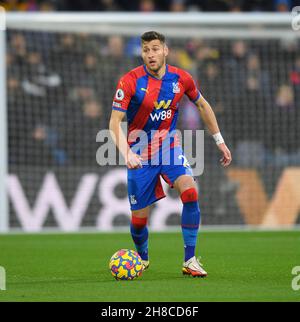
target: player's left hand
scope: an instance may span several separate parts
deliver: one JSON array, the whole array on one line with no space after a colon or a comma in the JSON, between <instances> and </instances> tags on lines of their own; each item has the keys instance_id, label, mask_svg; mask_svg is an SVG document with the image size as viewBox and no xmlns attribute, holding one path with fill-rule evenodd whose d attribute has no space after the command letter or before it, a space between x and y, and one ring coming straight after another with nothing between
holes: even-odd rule
<instances>
[{"instance_id":1,"label":"player's left hand","mask_svg":"<svg viewBox=\"0 0 300 322\"><path fill-rule=\"evenodd\" d=\"M227 147L225 143L222 143L218 145L219 150L221 151L223 155L221 159L220 158L220 163L221 163L223 167L225 167L229 166L232 160L231 152L230 151Z\"/></svg>"}]
</instances>

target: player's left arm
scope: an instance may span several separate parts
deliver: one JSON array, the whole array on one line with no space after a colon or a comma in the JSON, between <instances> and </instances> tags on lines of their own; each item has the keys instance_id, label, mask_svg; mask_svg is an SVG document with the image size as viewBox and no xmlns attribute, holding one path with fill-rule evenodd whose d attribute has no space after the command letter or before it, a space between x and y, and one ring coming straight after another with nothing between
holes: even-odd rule
<instances>
[{"instance_id":1,"label":"player's left arm","mask_svg":"<svg viewBox=\"0 0 300 322\"><path fill-rule=\"evenodd\" d=\"M195 103L200 113L200 115L205 124L210 132L214 138L218 147L222 154L222 158L220 160L221 164L225 167L226 167L231 163L232 159L231 153L227 146L226 145L222 137L215 114L209 103L205 100L205 98L201 95L200 97Z\"/></svg>"}]
</instances>

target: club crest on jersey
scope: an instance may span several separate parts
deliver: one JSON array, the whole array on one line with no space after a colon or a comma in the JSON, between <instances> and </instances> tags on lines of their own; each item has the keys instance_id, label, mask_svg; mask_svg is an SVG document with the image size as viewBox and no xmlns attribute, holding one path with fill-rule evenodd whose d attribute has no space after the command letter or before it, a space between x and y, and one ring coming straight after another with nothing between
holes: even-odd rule
<instances>
[{"instance_id":1,"label":"club crest on jersey","mask_svg":"<svg viewBox=\"0 0 300 322\"><path fill-rule=\"evenodd\" d=\"M121 89L117 89L115 96L116 99L120 101L124 99L125 95L123 90Z\"/></svg>"},{"instance_id":2,"label":"club crest on jersey","mask_svg":"<svg viewBox=\"0 0 300 322\"><path fill-rule=\"evenodd\" d=\"M178 82L174 82L172 83L173 87L173 93L180 93L180 89L179 84Z\"/></svg>"}]
</instances>

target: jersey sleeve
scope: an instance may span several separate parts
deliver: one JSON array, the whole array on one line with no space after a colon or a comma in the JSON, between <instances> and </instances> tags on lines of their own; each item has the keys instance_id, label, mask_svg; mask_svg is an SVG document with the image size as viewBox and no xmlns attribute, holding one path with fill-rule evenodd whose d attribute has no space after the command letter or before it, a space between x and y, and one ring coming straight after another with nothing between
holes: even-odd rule
<instances>
[{"instance_id":1,"label":"jersey sleeve","mask_svg":"<svg viewBox=\"0 0 300 322\"><path fill-rule=\"evenodd\" d=\"M191 101L195 103L201 96L201 94L196 85L194 80L190 74L186 72L184 80L185 93L189 98Z\"/></svg>"},{"instance_id":2,"label":"jersey sleeve","mask_svg":"<svg viewBox=\"0 0 300 322\"><path fill-rule=\"evenodd\" d=\"M125 75L119 81L116 90L112 105L112 109L124 112L126 112L128 108L128 106L133 95L133 89L132 82L133 82L131 78Z\"/></svg>"}]
</instances>

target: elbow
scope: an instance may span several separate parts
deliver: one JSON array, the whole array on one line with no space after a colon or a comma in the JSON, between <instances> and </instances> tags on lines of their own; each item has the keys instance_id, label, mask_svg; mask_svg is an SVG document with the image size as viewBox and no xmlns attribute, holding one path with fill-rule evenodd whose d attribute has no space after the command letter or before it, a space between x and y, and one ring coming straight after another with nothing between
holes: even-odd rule
<instances>
[{"instance_id":1,"label":"elbow","mask_svg":"<svg viewBox=\"0 0 300 322\"><path fill-rule=\"evenodd\" d=\"M112 119L110 119L109 124L109 130L112 131L113 129L113 123Z\"/></svg>"},{"instance_id":2,"label":"elbow","mask_svg":"<svg viewBox=\"0 0 300 322\"><path fill-rule=\"evenodd\" d=\"M198 105L198 109L200 113L204 113L205 111L205 106L204 106L200 104Z\"/></svg>"},{"instance_id":3,"label":"elbow","mask_svg":"<svg viewBox=\"0 0 300 322\"><path fill-rule=\"evenodd\" d=\"M109 129L110 131L114 131L115 127L115 123L116 123L114 119L112 118L111 117L109 124Z\"/></svg>"},{"instance_id":4,"label":"elbow","mask_svg":"<svg viewBox=\"0 0 300 322\"><path fill-rule=\"evenodd\" d=\"M118 131L120 125L120 121L115 119L111 119L109 123L109 129L112 133L116 134Z\"/></svg>"}]
</instances>

